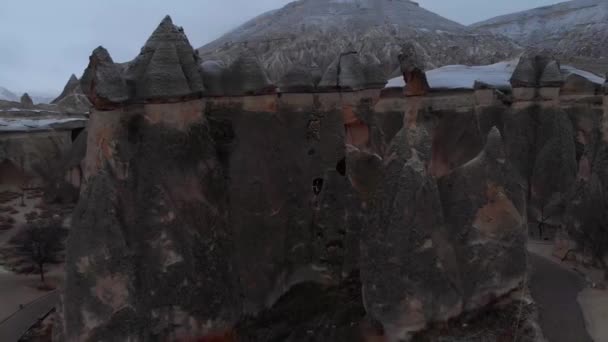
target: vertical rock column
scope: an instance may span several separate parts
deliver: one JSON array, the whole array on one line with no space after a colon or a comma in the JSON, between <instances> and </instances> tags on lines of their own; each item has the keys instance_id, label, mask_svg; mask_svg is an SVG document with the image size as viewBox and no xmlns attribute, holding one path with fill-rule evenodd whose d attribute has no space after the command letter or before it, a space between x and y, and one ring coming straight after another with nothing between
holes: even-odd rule
<instances>
[{"instance_id":1,"label":"vertical rock column","mask_svg":"<svg viewBox=\"0 0 608 342\"><path fill-rule=\"evenodd\" d=\"M482 115L483 123L475 112L446 111L439 113L429 111L424 105L428 102L425 75L415 63L402 56L402 68L407 82L405 93L407 97L403 127L395 136L384 154L379 155L353 148L348 153L349 177L354 186L367 200L369 207L368 228L361 231L361 279L365 307L370 316L382 324L389 342L405 339L434 323L444 322L465 312L475 312L520 286L526 273L525 246L526 242L525 205L524 194L515 171L505 156L503 140L495 119L500 113ZM494 103L490 98L485 105L490 106Z\"/></svg>"},{"instance_id":2,"label":"vertical rock column","mask_svg":"<svg viewBox=\"0 0 608 342\"><path fill-rule=\"evenodd\" d=\"M125 341L176 340L205 335L229 328L240 313L240 292L234 267L232 238L227 222L226 184L200 98L203 87L198 68L198 58L180 28L173 25L167 16L154 32L137 58L124 67L116 65L103 47L96 49L82 79L83 89L96 108L91 115L86 163L86 185L74 215L73 228L68 242L66 280L59 314L61 323L57 341Z\"/></svg>"},{"instance_id":3,"label":"vertical rock column","mask_svg":"<svg viewBox=\"0 0 608 342\"><path fill-rule=\"evenodd\" d=\"M504 115L504 135L506 139L506 151L508 158L518 171L522 185L527 190L526 199L531 222L535 222L532 232L542 234L542 226L548 219L556 219L560 214L560 208L575 179L577 171L577 164L575 138L573 125L567 113L560 107L559 96L563 79L558 61L544 55L526 54L521 59L511 78L514 100L511 110Z\"/></svg>"},{"instance_id":4,"label":"vertical rock column","mask_svg":"<svg viewBox=\"0 0 608 342\"><path fill-rule=\"evenodd\" d=\"M395 136L383 156L352 148L348 154L349 177L355 188L362 194L369 206L368 225L361 233L360 256L362 289L365 307L370 316L382 323L389 340L398 340L427 326L431 321L446 320L459 314L463 305L455 284L458 276L455 264L451 263L453 252L446 238L440 199L435 180L427 172L430 155L431 136L424 119L418 120L427 89L425 74L414 65L406 64L402 68L410 89L406 87L407 103L404 126Z\"/></svg>"}]
</instances>

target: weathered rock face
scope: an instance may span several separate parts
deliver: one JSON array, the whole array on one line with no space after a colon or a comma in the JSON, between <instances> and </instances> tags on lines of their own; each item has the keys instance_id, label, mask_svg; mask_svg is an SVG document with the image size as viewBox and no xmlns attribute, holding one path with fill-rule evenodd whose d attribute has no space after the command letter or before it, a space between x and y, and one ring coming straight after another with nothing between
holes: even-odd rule
<instances>
[{"instance_id":1,"label":"weathered rock face","mask_svg":"<svg viewBox=\"0 0 608 342\"><path fill-rule=\"evenodd\" d=\"M226 96L258 95L268 93L273 93L276 87L273 85L259 61L252 53L245 52L230 64L223 73L222 78L222 88Z\"/></svg>"},{"instance_id":2,"label":"weathered rock face","mask_svg":"<svg viewBox=\"0 0 608 342\"><path fill-rule=\"evenodd\" d=\"M278 85L281 92L292 93L296 93L300 92L303 93L314 92L315 89L320 80L316 79L314 72L303 66L295 66L290 70L279 80Z\"/></svg>"},{"instance_id":3,"label":"weathered rock face","mask_svg":"<svg viewBox=\"0 0 608 342\"><path fill-rule=\"evenodd\" d=\"M69 79L64 88L61 94L51 102L51 104L55 104L71 94L77 92L82 94L82 90L80 86L80 82L76 75L72 74Z\"/></svg>"},{"instance_id":4,"label":"weathered rock face","mask_svg":"<svg viewBox=\"0 0 608 342\"><path fill-rule=\"evenodd\" d=\"M82 90L79 79L75 75L71 75L62 92L62 93L50 103L56 105L61 110L68 113L85 113L89 111L91 104Z\"/></svg>"},{"instance_id":5,"label":"weathered rock face","mask_svg":"<svg viewBox=\"0 0 608 342\"><path fill-rule=\"evenodd\" d=\"M26 93L24 93L21 98L20 101L21 106L24 108L30 108L34 107L34 105L33 101L30 96Z\"/></svg>"},{"instance_id":6,"label":"weathered rock face","mask_svg":"<svg viewBox=\"0 0 608 342\"><path fill-rule=\"evenodd\" d=\"M415 48L413 45L409 44L402 48L402 52L399 56L400 70L406 83L405 94L407 96L422 96L426 94L430 88L424 72L424 62L417 56Z\"/></svg>"},{"instance_id":7,"label":"weathered rock face","mask_svg":"<svg viewBox=\"0 0 608 342\"><path fill-rule=\"evenodd\" d=\"M525 192L521 185L517 173L512 167L504 151L502 136L495 127L489 134L485 148L478 156L439 181L439 186L446 227L450 241L456 241L453 246L460 273L459 291L463 297L463 310L470 311L483 307L492 301L517 287L522 282L526 272L526 251L527 229Z\"/></svg>"},{"instance_id":8,"label":"weathered rock face","mask_svg":"<svg viewBox=\"0 0 608 342\"><path fill-rule=\"evenodd\" d=\"M112 109L118 105L130 103L169 102L176 102L200 97L204 88L199 70L199 59L187 39L182 28L173 25L170 18L166 17L157 28L134 60L124 65L115 64L107 51L102 47L97 48L90 58L90 62L82 78L81 83L82 88L96 108Z\"/></svg>"},{"instance_id":9,"label":"weathered rock face","mask_svg":"<svg viewBox=\"0 0 608 342\"><path fill-rule=\"evenodd\" d=\"M389 338L398 339L425 328L431 323L446 321L463 313L476 310L520 286L526 271L525 241L527 237L525 192L518 181L517 173L510 165L503 150L503 139L496 128L490 131L489 138L470 142L471 146L448 136L438 140L442 125L449 125L459 132L463 131L478 130L477 136L487 134L475 115L472 120L458 120L454 116L444 115L435 123L424 123L428 116L417 112L416 119L410 120L394 138L383 159L357 150L349 154L349 167L354 186L364 193L371 193L368 229L361 231L361 278L366 308L369 314L382 323ZM437 155L451 150L462 159L446 164L447 169L437 173Z\"/></svg>"},{"instance_id":10,"label":"weathered rock face","mask_svg":"<svg viewBox=\"0 0 608 342\"><path fill-rule=\"evenodd\" d=\"M546 54L541 53L529 52L522 56L510 80L513 87L559 87L562 85L563 79L559 64L557 61Z\"/></svg>"},{"instance_id":11,"label":"weathered rock face","mask_svg":"<svg viewBox=\"0 0 608 342\"><path fill-rule=\"evenodd\" d=\"M47 132L13 132L9 133L5 132L0 135L0 162L4 161L9 162L18 169L22 176L18 179L12 180L8 178L4 178L0 180L0 184L4 185L23 186L30 187L43 185L51 176L50 172L56 168L57 161L67 154L70 149L72 144L71 135L71 131Z\"/></svg>"},{"instance_id":12,"label":"weathered rock face","mask_svg":"<svg viewBox=\"0 0 608 342\"><path fill-rule=\"evenodd\" d=\"M122 77L122 70L121 66L115 64L107 51L103 47L99 47L93 51L89 59L89 65L85 71L81 79L81 87L95 108L111 107L115 103L125 103L128 99L128 93L126 87L126 83Z\"/></svg>"},{"instance_id":13,"label":"weathered rock face","mask_svg":"<svg viewBox=\"0 0 608 342\"><path fill-rule=\"evenodd\" d=\"M115 111L105 111L107 103L120 104L128 85L117 71L119 66L108 64L112 59L101 49L97 49L82 83L91 85L89 96L98 109L91 115L85 164L86 187L77 206L67 253L66 285L60 314L63 324L58 339L68 341L127 340L173 340L202 335L231 326L242 310L239 284L234 262L234 242L228 223L226 180L200 99L171 104L165 103L164 86L170 96L186 95L192 91L191 82L183 82L184 88L176 92L173 81L182 79L183 71L171 67L177 60L155 59L159 50L154 52L144 76L154 80L153 86L140 90L137 81L131 90L136 97L159 103L118 106ZM175 52L182 43L183 33L177 28L170 28L166 18L146 45L152 48L160 39L162 48ZM109 78L100 77L106 72L111 73ZM175 40L177 47L167 43Z\"/></svg>"},{"instance_id":14,"label":"weathered rock face","mask_svg":"<svg viewBox=\"0 0 608 342\"><path fill-rule=\"evenodd\" d=\"M335 91L342 90L353 91L374 88L382 88L386 83L385 79L382 72L378 66L372 65L364 65L361 61L362 58L355 50L341 53L329 66L325 72L318 85L319 88L326 91L328 90Z\"/></svg>"},{"instance_id":15,"label":"weathered rock face","mask_svg":"<svg viewBox=\"0 0 608 342\"><path fill-rule=\"evenodd\" d=\"M238 269L244 293L246 311L254 313L271 304L293 284L306 281L335 282L355 268L356 256L350 255L357 243L358 213L355 199L347 180L337 166L345 158L343 118L338 107L327 107L327 100L315 95L286 95L276 102L276 97L265 98L273 105L248 108L241 103L209 103L207 108L228 173L230 201L230 223L234 233ZM274 134L259 134L265 131Z\"/></svg>"},{"instance_id":16,"label":"weathered rock face","mask_svg":"<svg viewBox=\"0 0 608 342\"><path fill-rule=\"evenodd\" d=\"M580 89L561 97L564 77L557 61L541 56L522 59L512 79L513 89L509 97L485 85L470 91L432 92L413 49L406 46L400 62L409 90L380 98L380 83L355 54L344 55L325 76L297 67L279 83L278 92L253 53L230 63L200 62L181 31L166 18L134 61L118 66L103 48L95 49L81 85L95 107L91 115L82 174L84 184L68 248L66 286L60 311L64 341L126 340L174 340L202 337L211 334L249 336L248 321L266 321L265 313L279 312L299 294L319 296L360 285L362 297L348 295L348 313L336 313L332 318L360 317L362 307L371 322L379 322L386 339L398 340L437 323L482 310L520 286L526 271L527 213L568 190L574 180L577 164L598 128L597 89L578 97ZM341 340L336 334L352 335L354 329L322 329L320 340ZM297 322L290 317L279 317L282 323ZM311 322L326 315L313 312Z\"/></svg>"},{"instance_id":17,"label":"weathered rock face","mask_svg":"<svg viewBox=\"0 0 608 342\"><path fill-rule=\"evenodd\" d=\"M232 260L232 240L227 224L225 180L204 118L200 100L177 105L160 104L128 109L128 113L96 112L89 127L91 144L113 141L111 145L104 145L103 153L91 162L86 188L77 207L68 252L67 284L64 299L65 340L91 341L101 339L122 340L173 339L207 334L210 329L221 329L235 320L240 310L239 290ZM165 121L162 115L171 111L174 120L181 120L181 125Z\"/></svg>"}]
</instances>

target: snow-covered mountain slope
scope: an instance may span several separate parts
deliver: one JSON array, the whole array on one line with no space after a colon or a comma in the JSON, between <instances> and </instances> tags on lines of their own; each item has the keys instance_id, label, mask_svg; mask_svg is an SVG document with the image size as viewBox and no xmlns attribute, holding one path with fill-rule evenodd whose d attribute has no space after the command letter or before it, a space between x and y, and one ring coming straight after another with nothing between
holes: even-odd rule
<instances>
[{"instance_id":1,"label":"snow-covered mountain slope","mask_svg":"<svg viewBox=\"0 0 608 342\"><path fill-rule=\"evenodd\" d=\"M580 56L592 58L608 57L608 0L575 0L498 17L474 24L470 26L480 32L489 32L506 36L514 40L521 45L554 50L560 55L565 57Z\"/></svg>"},{"instance_id":2,"label":"snow-covered mountain slope","mask_svg":"<svg viewBox=\"0 0 608 342\"><path fill-rule=\"evenodd\" d=\"M7 89L3 87L0 86L0 100L9 101L13 101L17 102L19 101L19 97L18 96Z\"/></svg>"},{"instance_id":3,"label":"snow-covered mountain slope","mask_svg":"<svg viewBox=\"0 0 608 342\"><path fill-rule=\"evenodd\" d=\"M476 33L464 26L421 8L417 3L406 0L300 0L291 3L280 9L271 11L261 15L198 50L203 60L219 59L230 62L243 52L256 54L268 70L271 78L275 81L295 66L325 70L341 53L356 50L364 62L380 64L387 77L398 68L397 57L404 42L415 43L418 52L424 59L429 69L448 64L488 64L510 58L517 53L518 47L506 38L497 38L490 34Z\"/></svg>"}]
</instances>

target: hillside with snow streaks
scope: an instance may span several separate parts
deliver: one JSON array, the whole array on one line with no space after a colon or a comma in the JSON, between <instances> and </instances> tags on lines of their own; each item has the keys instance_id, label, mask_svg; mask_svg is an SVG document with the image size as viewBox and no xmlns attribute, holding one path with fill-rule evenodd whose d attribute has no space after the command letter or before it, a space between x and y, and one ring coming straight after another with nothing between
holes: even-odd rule
<instances>
[{"instance_id":1,"label":"hillside with snow streaks","mask_svg":"<svg viewBox=\"0 0 608 342\"><path fill-rule=\"evenodd\" d=\"M269 76L276 81L295 66L308 68L322 72L343 52L356 50L364 63L381 65L387 79L398 67L398 56L404 43L413 42L429 69L448 64L490 64L513 57L520 49L507 38L496 38L493 34L476 33L464 26L422 8L415 2L403 0L301 0L291 3L280 9L262 14L216 40L200 48L199 52L203 60L222 60L229 63L242 53L255 53L269 72Z\"/></svg>"},{"instance_id":2,"label":"hillside with snow streaks","mask_svg":"<svg viewBox=\"0 0 608 342\"><path fill-rule=\"evenodd\" d=\"M7 89L3 87L0 87L0 100L7 101L12 101L17 102L19 101L19 97L18 96Z\"/></svg>"},{"instance_id":3,"label":"hillside with snow streaks","mask_svg":"<svg viewBox=\"0 0 608 342\"><path fill-rule=\"evenodd\" d=\"M567 58L578 56L593 58L608 57L608 1L602 0L575 0L498 17L474 24L470 26L480 32L489 32L506 36L514 40L521 45L553 50L563 57Z\"/></svg>"}]
</instances>

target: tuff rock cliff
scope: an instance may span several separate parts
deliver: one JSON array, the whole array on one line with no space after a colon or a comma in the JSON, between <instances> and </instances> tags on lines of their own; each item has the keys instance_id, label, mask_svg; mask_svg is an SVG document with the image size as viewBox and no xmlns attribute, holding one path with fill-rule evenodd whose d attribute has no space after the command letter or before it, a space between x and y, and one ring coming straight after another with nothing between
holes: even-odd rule
<instances>
[{"instance_id":1,"label":"tuff rock cliff","mask_svg":"<svg viewBox=\"0 0 608 342\"><path fill-rule=\"evenodd\" d=\"M62 297L58 338L66 341L131 340L184 340L213 336L242 341L266 341L272 338L293 341L364 341L367 330L388 341L424 336L436 324L473 316L483 310L506 310L499 303L514 303L510 294L525 284L528 213L567 193L588 159L582 157L588 131L600 133L602 87L577 73L569 72L550 56L525 54L511 73L508 94L476 81L475 89L433 90L412 44L402 44L402 55L395 60L406 87L390 89L376 68L365 64L348 50L339 52L325 70L294 69L276 85L256 55L244 53L230 63L202 61L183 32L166 17L133 61L117 65L103 47L94 50L80 85L94 106L89 125L83 171L83 191L76 211L68 245L66 284ZM538 336L514 314L524 340L535 341Z\"/></svg>"}]
</instances>

